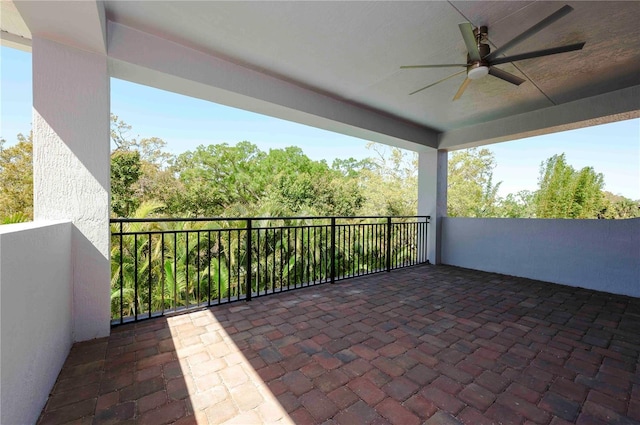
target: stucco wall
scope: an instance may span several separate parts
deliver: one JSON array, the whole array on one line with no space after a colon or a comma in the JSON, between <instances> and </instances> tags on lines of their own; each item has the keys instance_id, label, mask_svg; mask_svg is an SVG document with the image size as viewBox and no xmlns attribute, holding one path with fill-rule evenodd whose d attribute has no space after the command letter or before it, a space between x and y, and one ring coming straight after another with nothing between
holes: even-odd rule
<instances>
[{"instance_id":1,"label":"stucco wall","mask_svg":"<svg viewBox=\"0 0 640 425\"><path fill-rule=\"evenodd\" d=\"M72 224L68 222L40 222L0 226L0 373L0 424L33 424L38 418L72 345L72 281L71 244Z\"/></svg>"},{"instance_id":2,"label":"stucco wall","mask_svg":"<svg viewBox=\"0 0 640 425\"><path fill-rule=\"evenodd\" d=\"M640 297L640 219L618 220L507 219L447 218L443 219L442 263L446 264L592 289Z\"/></svg>"},{"instance_id":3,"label":"stucco wall","mask_svg":"<svg viewBox=\"0 0 640 425\"><path fill-rule=\"evenodd\" d=\"M33 127L34 217L36 221L66 219L73 220L72 253L75 264L82 265L73 269L73 288L74 336L76 342L110 335L110 275L109 252L110 247L109 218L110 183L109 82L106 57L67 46L34 35L33 42Z\"/></svg>"}]
</instances>

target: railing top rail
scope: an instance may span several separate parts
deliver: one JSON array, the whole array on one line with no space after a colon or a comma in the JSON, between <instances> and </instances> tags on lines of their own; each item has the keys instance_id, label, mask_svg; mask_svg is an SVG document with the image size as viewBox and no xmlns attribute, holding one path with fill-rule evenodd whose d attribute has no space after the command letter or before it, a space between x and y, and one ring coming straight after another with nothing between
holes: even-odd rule
<instances>
[{"instance_id":1,"label":"railing top rail","mask_svg":"<svg viewBox=\"0 0 640 425\"><path fill-rule=\"evenodd\" d=\"M382 219L423 218L430 219L430 216L420 215L408 215L406 216L303 216L281 217L205 217L183 218L174 218L170 217L158 218L111 218L109 223L128 223L143 222L147 223L152 222L182 222L186 221L197 222L234 221L245 221L250 220L254 221L261 220L307 220L311 219L315 220L346 219Z\"/></svg>"}]
</instances>

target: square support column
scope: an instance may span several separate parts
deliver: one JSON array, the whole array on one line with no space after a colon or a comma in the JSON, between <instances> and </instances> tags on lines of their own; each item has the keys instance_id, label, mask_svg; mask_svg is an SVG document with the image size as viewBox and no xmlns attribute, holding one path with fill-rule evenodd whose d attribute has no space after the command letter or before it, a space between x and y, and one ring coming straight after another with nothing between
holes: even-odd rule
<instances>
[{"instance_id":1,"label":"square support column","mask_svg":"<svg viewBox=\"0 0 640 425\"><path fill-rule=\"evenodd\" d=\"M447 211L447 190L448 152L445 150L434 150L419 152L418 165L418 215L427 215L431 217L431 224L428 231L428 238L427 257L432 264L440 264L441 260L441 249L442 217L446 217Z\"/></svg>"},{"instance_id":2,"label":"square support column","mask_svg":"<svg viewBox=\"0 0 640 425\"><path fill-rule=\"evenodd\" d=\"M71 249L72 285L72 317L73 341L80 341L106 336L110 333L110 234L109 230L110 172L110 83L106 56L81 50L35 36L32 45L33 77L33 121L34 217L35 221L64 219L73 221Z\"/></svg>"}]
</instances>

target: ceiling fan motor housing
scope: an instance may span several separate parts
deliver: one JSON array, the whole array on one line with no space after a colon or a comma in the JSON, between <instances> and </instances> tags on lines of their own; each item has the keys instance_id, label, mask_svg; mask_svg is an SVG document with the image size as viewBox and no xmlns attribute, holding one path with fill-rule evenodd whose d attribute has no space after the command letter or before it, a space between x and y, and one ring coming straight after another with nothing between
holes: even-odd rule
<instances>
[{"instance_id":1,"label":"ceiling fan motor housing","mask_svg":"<svg viewBox=\"0 0 640 425\"><path fill-rule=\"evenodd\" d=\"M487 44L482 43L478 45L478 49L480 53L480 57L483 58L487 56L490 52L490 46ZM477 63L481 63L485 65L486 66L488 66L486 62L482 60L480 61L472 61L468 53L467 55L467 61L468 65L472 65Z\"/></svg>"},{"instance_id":2,"label":"ceiling fan motor housing","mask_svg":"<svg viewBox=\"0 0 640 425\"><path fill-rule=\"evenodd\" d=\"M489 63L481 59L485 57L490 53L490 47L487 43L487 36L488 30L487 26L480 26L473 30L481 60L472 60L468 53L467 58L467 77L472 80L480 79L488 74L489 68Z\"/></svg>"},{"instance_id":3,"label":"ceiling fan motor housing","mask_svg":"<svg viewBox=\"0 0 640 425\"><path fill-rule=\"evenodd\" d=\"M486 57L490 52L490 47L487 40L488 30L488 26L479 26L481 27L476 27L473 31L476 41L477 46L480 54L480 58ZM470 66L473 62L470 59L468 54L467 59Z\"/></svg>"}]
</instances>

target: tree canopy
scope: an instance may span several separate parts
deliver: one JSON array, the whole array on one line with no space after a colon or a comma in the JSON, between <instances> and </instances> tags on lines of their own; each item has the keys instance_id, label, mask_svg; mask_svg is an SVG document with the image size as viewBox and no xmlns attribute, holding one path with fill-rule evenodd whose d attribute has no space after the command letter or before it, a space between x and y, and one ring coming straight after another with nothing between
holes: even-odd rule
<instances>
[{"instance_id":1,"label":"tree canopy","mask_svg":"<svg viewBox=\"0 0 640 425\"><path fill-rule=\"evenodd\" d=\"M17 135L18 143L5 149L6 140L0 138L0 217L3 222L25 221L33 218L33 178L32 155L32 133L27 137L21 134Z\"/></svg>"},{"instance_id":2,"label":"tree canopy","mask_svg":"<svg viewBox=\"0 0 640 425\"><path fill-rule=\"evenodd\" d=\"M263 151L247 140L231 145L225 143L199 146L194 150L177 155L167 152L165 141L158 137L142 138L130 136L132 127L115 115L111 115L111 207L113 216L130 217L142 204L153 205L153 214L178 217L212 216L373 215L415 215L417 211L417 153L372 143L367 146L373 154L367 159L336 158L332 164L310 159L298 146ZM537 191L521 191L502 198L497 194L501 183L494 181L493 174L496 164L493 153L484 147L450 153L448 171L448 215L455 217L569 218L627 218L640 217L640 202L604 191L604 177L591 166L577 170L570 166L564 154L554 155L541 164ZM33 218L33 200L32 139L19 133L17 143L7 148L5 140L0 140L0 222L24 221Z\"/></svg>"},{"instance_id":3,"label":"tree canopy","mask_svg":"<svg viewBox=\"0 0 640 425\"><path fill-rule=\"evenodd\" d=\"M448 215L454 217L495 217L498 211L498 201L497 192L501 183L493 184L493 170L496 165L493 153L486 148L480 149L475 148L452 153L448 166Z\"/></svg>"},{"instance_id":4,"label":"tree canopy","mask_svg":"<svg viewBox=\"0 0 640 425\"><path fill-rule=\"evenodd\" d=\"M578 171L566 163L565 154L552 156L540 165L539 189L534 196L535 214L537 218L599 218L603 212L604 204L603 190L604 184L603 174L596 173L592 167L585 167Z\"/></svg>"}]
</instances>

